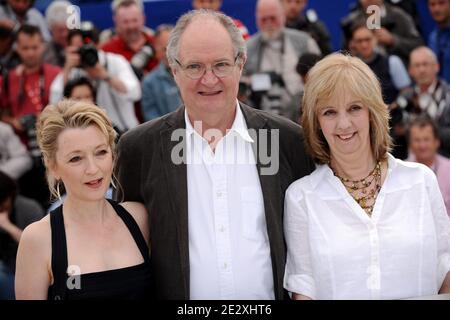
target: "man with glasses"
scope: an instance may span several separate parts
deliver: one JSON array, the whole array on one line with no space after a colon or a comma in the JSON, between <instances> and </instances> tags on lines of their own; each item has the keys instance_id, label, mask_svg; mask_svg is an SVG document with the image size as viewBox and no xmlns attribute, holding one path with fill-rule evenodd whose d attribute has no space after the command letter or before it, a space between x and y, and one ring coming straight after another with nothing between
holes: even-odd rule
<instances>
[{"instance_id":1,"label":"man with glasses","mask_svg":"<svg viewBox=\"0 0 450 320\"><path fill-rule=\"evenodd\" d=\"M155 35L155 41L154 45L156 58L160 61L156 68L144 77L142 81L142 93L141 108L144 121L148 121L164 115L177 109L181 104L181 98L177 87L172 75L169 64L166 57L166 49L170 33L173 29L173 25L164 24L157 27Z\"/></svg>"},{"instance_id":2,"label":"man with glasses","mask_svg":"<svg viewBox=\"0 0 450 320\"><path fill-rule=\"evenodd\" d=\"M119 199L138 201L144 203L150 215L150 227L154 296L159 299L282 299L287 296L282 285L286 254L282 223L285 190L291 182L311 172L314 166L310 158L305 154L301 128L288 120L253 109L237 100L239 81L247 57L245 43L238 29L230 18L219 12L207 11L191 11L180 18L170 36L167 51L168 61L181 94L184 106L169 114L146 123L128 132L119 142L116 174L122 188L114 195Z\"/></svg>"},{"instance_id":3,"label":"man with glasses","mask_svg":"<svg viewBox=\"0 0 450 320\"><path fill-rule=\"evenodd\" d=\"M410 57L409 72L415 84L412 88L410 96L404 109L410 117L416 114L427 114L437 125L439 135L441 142L439 152L446 157L450 157L450 87L446 81L438 77L440 66L437 58L433 51L426 47L419 47L412 51Z\"/></svg>"},{"instance_id":4,"label":"man with glasses","mask_svg":"<svg viewBox=\"0 0 450 320\"><path fill-rule=\"evenodd\" d=\"M251 79L251 86L252 90L251 99L253 106L275 114L284 116L294 121L298 120L298 108L303 90L303 85L300 75L295 71L300 56L306 53L322 54L319 47L313 38L307 32L291 29L285 27L285 9L279 0L258 0L256 4L256 20L259 31L250 38L247 43L248 51L248 60L243 73Z\"/></svg>"}]
</instances>

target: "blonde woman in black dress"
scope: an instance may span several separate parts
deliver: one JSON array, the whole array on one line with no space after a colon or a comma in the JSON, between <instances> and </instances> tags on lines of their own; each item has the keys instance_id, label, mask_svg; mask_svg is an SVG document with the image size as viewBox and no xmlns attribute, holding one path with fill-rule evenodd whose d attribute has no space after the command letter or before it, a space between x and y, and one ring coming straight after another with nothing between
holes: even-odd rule
<instances>
[{"instance_id":1,"label":"blonde woman in black dress","mask_svg":"<svg viewBox=\"0 0 450 320\"><path fill-rule=\"evenodd\" d=\"M59 193L59 186L63 185L67 194L64 204L53 211L49 215L25 229L19 244L15 287L17 299L75 300L80 299L143 299L149 296L150 279L148 242L149 236L148 216L143 204L131 202L119 204L104 198L112 179L116 133L104 111L92 103L66 100L45 108L37 123L38 140L47 170L47 176L50 189L55 196Z\"/></svg>"}]
</instances>

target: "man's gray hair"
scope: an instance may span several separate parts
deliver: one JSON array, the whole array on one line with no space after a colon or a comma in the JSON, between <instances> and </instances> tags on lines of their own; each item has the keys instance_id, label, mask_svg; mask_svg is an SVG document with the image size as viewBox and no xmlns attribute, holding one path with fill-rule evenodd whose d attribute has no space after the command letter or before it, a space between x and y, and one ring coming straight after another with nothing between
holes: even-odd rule
<instances>
[{"instance_id":1,"label":"man's gray hair","mask_svg":"<svg viewBox=\"0 0 450 320\"><path fill-rule=\"evenodd\" d=\"M59 0L57 1L53 1L47 8L45 14L47 25L51 28L54 24L59 23L66 23L69 17L69 12L68 14L67 10L72 4L68 1L63 0Z\"/></svg>"},{"instance_id":2,"label":"man's gray hair","mask_svg":"<svg viewBox=\"0 0 450 320\"><path fill-rule=\"evenodd\" d=\"M115 14L116 14L117 9L122 6L128 6L134 4L136 4L142 13L143 11L144 13L144 6L141 0L113 0L111 4L111 9L114 15Z\"/></svg>"},{"instance_id":3,"label":"man's gray hair","mask_svg":"<svg viewBox=\"0 0 450 320\"><path fill-rule=\"evenodd\" d=\"M223 13L210 10L201 9L199 10L192 10L181 16L177 22L169 37L169 40L167 48L167 58L170 66L175 68L176 62L178 58L180 42L182 35L190 23L197 19L206 18L215 20L221 24L226 29L232 40L235 56L239 56L238 61L242 62L246 56L247 50L245 41L241 32L236 26L231 18ZM214 38L214 35L210 36Z\"/></svg>"}]
</instances>

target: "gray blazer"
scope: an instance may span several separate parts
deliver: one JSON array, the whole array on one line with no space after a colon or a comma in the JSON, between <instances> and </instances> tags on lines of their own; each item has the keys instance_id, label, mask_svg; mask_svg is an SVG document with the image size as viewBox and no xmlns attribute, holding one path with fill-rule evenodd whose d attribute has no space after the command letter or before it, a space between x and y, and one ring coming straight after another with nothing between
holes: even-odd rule
<instances>
[{"instance_id":1,"label":"gray blazer","mask_svg":"<svg viewBox=\"0 0 450 320\"><path fill-rule=\"evenodd\" d=\"M141 125L127 132L120 140L118 147L118 160L116 170L116 175L123 191L115 193L116 200L134 201L143 202L150 216L151 258L151 265L153 276L152 284L154 297L158 299L171 299L184 300L190 298L188 216L187 164L174 164L171 160L172 149L181 142L171 140L172 131L185 127L184 106L174 112ZM289 120L254 109L241 103L243 113L249 129L279 129L280 140L279 151L279 171L273 175L261 175L261 159L257 156L257 164L263 196L272 263L275 295L276 299L287 298L286 292L283 288L283 280L286 256L283 228L284 195L287 188L292 182L313 171L315 165L305 152L301 127Z\"/></svg>"},{"instance_id":2,"label":"gray blazer","mask_svg":"<svg viewBox=\"0 0 450 320\"><path fill-rule=\"evenodd\" d=\"M283 35L285 39L289 40L298 56L298 58L305 53L315 53L319 55L322 54L317 44L313 38L306 32L287 28L283 28ZM244 67L244 74L251 75L255 73L260 72L260 63L262 51L264 44L264 40L261 33L259 32L250 38L247 42L247 56L248 58Z\"/></svg>"}]
</instances>

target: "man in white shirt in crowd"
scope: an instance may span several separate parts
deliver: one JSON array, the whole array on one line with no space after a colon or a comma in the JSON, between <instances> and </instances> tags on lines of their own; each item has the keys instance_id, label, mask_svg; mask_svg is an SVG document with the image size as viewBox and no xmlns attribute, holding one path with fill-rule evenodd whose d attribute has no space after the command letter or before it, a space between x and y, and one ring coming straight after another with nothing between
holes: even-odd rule
<instances>
[{"instance_id":1,"label":"man in white shirt in crowd","mask_svg":"<svg viewBox=\"0 0 450 320\"><path fill-rule=\"evenodd\" d=\"M98 37L94 28L88 27L89 32L76 29L69 31L68 42L69 46L66 49L66 61L62 72L56 77L51 86L50 102L55 103L63 97L63 89L68 80L83 76L87 77L94 82L97 92L96 102L101 107L105 109L113 124L118 132L122 133L137 126L138 122L134 110L134 102L141 98L141 89L140 84L129 63L120 55L112 53L107 53L101 50L96 49ZM90 43L86 43L86 39L89 39ZM80 52L80 48L86 49ZM90 44L89 48L85 45Z\"/></svg>"}]
</instances>

